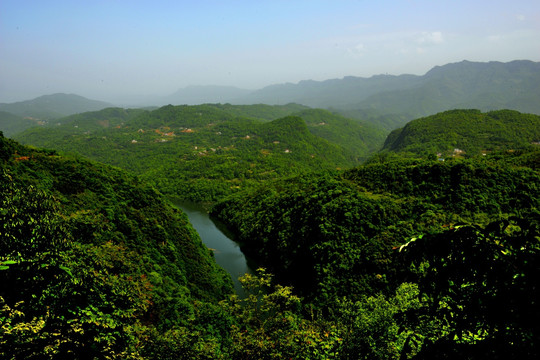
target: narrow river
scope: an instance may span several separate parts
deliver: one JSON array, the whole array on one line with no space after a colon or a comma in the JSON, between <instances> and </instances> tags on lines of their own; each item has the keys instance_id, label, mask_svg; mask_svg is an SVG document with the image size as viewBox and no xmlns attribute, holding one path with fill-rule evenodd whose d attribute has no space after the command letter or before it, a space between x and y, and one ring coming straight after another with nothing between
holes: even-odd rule
<instances>
[{"instance_id":1,"label":"narrow river","mask_svg":"<svg viewBox=\"0 0 540 360\"><path fill-rule=\"evenodd\" d=\"M174 202L176 206L186 213L191 223L201 238L205 245L214 251L215 258L216 262L230 274L233 280L236 293L243 298L244 292L237 278L247 273L253 273L249 266L246 258L242 252L238 244L225 234L227 233L225 226L218 221L211 219L206 211L196 204L187 202Z\"/></svg>"}]
</instances>

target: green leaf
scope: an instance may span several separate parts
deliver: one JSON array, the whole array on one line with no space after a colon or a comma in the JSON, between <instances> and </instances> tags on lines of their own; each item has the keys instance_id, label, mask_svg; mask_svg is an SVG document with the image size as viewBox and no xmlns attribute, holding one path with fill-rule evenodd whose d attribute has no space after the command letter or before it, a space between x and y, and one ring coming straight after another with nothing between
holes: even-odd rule
<instances>
[{"instance_id":1,"label":"green leaf","mask_svg":"<svg viewBox=\"0 0 540 360\"><path fill-rule=\"evenodd\" d=\"M5 261L1 261L0 264L0 270L7 270L9 269L9 265L17 264L17 261L11 260L7 260Z\"/></svg>"}]
</instances>

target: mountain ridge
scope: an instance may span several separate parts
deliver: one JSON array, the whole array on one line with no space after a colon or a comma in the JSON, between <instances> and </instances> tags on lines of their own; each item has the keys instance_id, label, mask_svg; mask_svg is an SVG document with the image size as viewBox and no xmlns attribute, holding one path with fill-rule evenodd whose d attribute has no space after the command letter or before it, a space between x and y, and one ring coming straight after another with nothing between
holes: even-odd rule
<instances>
[{"instance_id":1,"label":"mountain ridge","mask_svg":"<svg viewBox=\"0 0 540 360\"><path fill-rule=\"evenodd\" d=\"M296 83L273 84L257 90L250 90L229 86L189 86L181 89L170 95L162 97L148 97L144 105L153 102L157 105L188 105L208 103L230 103L236 105L266 104L271 105L283 105L293 103L310 107L328 109L346 116L369 121L384 127L389 131L400 127L410 120L457 108L473 108L485 111L507 109L540 115L540 63L528 60L477 62L465 60L433 67L423 75L402 74L398 75L379 74L367 77L346 76L340 79L330 79L321 81L303 80ZM22 102L7 104L0 104L0 110L24 117L53 118L79 112L99 110L113 105L83 98L73 94L53 94ZM62 104L53 107L49 100L60 95L65 98L70 97L69 106ZM82 99L86 100L86 109L80 106Z\"/></svg>"},{"instance_id":2,"label":"mountain ridge","mask_svg":"<svg viewBox=\"0 0 540 360\"><path fill-rule=\"evenodd\" d=\"M508 109L540 115L540 63L527 60L516 60L504 63L496 61L487 62L474 62L465 60L460 62L436 66L423 75L374 75L368 78L347 76L341 79L333 79L322 81L302 81L296 84L284 84L272 85L256 91L244 98L243 102L265 102L271 104L281 104L285 101L298 103L312 107L331 108L341 111L361 110L374 112L380 115L403 115L405 120L400 123L393 124L394 128L404 125L406 121L416 118L455 108L478 108L484 111Z\"/></svg>"},{"instance_id":3,"label":"mountain ridge","mask_svg":"<svg viewBox=\"0 0 540 360\"><path fill-rule=\"evenodd\" d=\"M56 93L55 94L45 95L32 99L11 103L0 104L0 111L8 112L15 115L43 120L51 119L89 111L94 111L113 106L110 103L102 101L89 99L76 94Z\"/></svg>"}]
</instances>

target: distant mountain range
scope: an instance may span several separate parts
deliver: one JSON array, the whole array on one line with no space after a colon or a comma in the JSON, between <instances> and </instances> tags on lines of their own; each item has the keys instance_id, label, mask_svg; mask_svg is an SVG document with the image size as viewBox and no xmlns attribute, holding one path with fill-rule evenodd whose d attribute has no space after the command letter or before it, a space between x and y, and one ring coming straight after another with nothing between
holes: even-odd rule
<instances>
[{"instance_id":1,"label":"distant mountain range","mask_svg":"<svg viewBox=\"0 0 540 360\"><path fill-rule=\"evenodd\" d=\"M148 98L144 105L171 105L214 103L242 105L258 104L281 105L294 103L315 108L329 109L346 116L369 121L389 131L402 126L410 120L457 108L472 108L484 111L507 109L528 113L540 114L540 62L518 60L507 63L497 62L475 62L465 61L435 67L423 75L377 75L367 78L351 76L323 81L306 80L295 84L290 83L267 86L256 91L225 86L192 86L180 89L173 94L159 98ZM113 105L101 101L91 100L72 94L53 94L31 100L8 104L0 104L0 111L9 113L25 118L50 119L82 112L99 110Z\"/></svg>"},{"instance_id":2,"label":"distant mountain range","mask_svg":"<svg viewBox=\"0 0 540 360\"><path fill-rule=\"evenodd\" d=\"M529 113L540 114L540 62L520 60L506 63L496 62L485 63L465 61L435 67L422 76L410 75L377 75L369 78L351 77L322 81L302 81L297 84L284 84L269 86L251 93L238 101L242 103L256 103L279 104L293 102L313 107L338 109L344 111L358 110L371 111L381 115L397 114L404 117L408 120L456 108L473 108L483 110L511 109Z\"/></svg>"}]
</instances>

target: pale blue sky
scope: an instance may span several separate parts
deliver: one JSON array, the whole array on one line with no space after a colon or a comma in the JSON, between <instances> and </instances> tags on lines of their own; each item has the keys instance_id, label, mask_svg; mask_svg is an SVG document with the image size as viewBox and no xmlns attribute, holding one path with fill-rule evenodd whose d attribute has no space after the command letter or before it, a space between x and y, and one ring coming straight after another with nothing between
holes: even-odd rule
<instances>
[{"instance_id":1,"label":"pale blue sky","mask_svg":"<svg viewBox=\"0 0 540 360\"><path fill-rule=\"evenodd\" d=\"M399 75L405 73L422 75L434 66L463 60L480 61L509 61L517 59L540 61L540 0L445 1L431 0L310 0L193 1L53 0L0 0L0 102L10 102L58 92L74 93L98 100L119 101L138 95L167 95L187 85L228 85L253 89L276 83L294 82L307 79L322 80L352 75L365 77L383 73Z\"/></svg>"}]
</instances>

